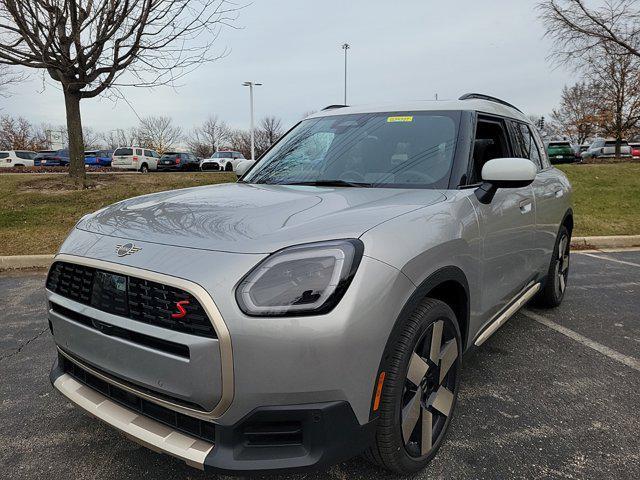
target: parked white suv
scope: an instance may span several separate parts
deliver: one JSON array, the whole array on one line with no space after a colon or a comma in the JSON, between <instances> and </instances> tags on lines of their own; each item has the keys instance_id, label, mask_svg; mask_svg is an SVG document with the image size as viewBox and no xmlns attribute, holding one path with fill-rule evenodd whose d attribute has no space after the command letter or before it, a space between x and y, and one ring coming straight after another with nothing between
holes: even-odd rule
<instances>
[{"instance_id":1,"label":"parked white suv","mask_svg":"<svg viewBox=\"0 0 640 480\"><path fill-rule=\"evenodd\" d=\"M10 150L8 151L0 151L0 168L23 167L33 167L34 163L33 159L35 158L36 154L35 152L19 150Z\"/></svg>"},{"instance_id":2,"label":"parked white suv","mask_svg":"<svg viewBox=\"0 0 640 480\"><path fill-rule=\"evenodd\" d=\"M160 156L156 151L140 147L132 146L134 147L119 147L114 152L111 165L113 168L127 170L135 170L145 173L151 170L157 170Z\"/></svg>"}]
</instances>

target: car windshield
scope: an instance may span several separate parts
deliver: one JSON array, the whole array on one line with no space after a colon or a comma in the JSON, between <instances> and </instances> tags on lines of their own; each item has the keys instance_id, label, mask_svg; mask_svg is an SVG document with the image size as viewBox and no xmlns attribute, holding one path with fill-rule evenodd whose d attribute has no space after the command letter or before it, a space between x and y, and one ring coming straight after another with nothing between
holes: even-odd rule
<instances>
[{"instance_id":1,"label":"car windshield","mask_svg":"<svg viewBox=\"0 0 640 480\"><path fill-rule=\"evenodd\" d=\"M443 188L447 187L455 150L460 112L433 111L429 112L402 112L355 114L314 118L303 121L265 155L243 180L249 183L353 186Z\"/></svg>"},{"instance_id":2,"label":"car windshield","mask_svg":"<svg viewBox=\"0 0 640 480\"><path fill-rule=\"evenodd\" d=\"M211 158L232 158L232 152L217 152L213 154Z\"/></svg>"},{"instance_id":3,"label":"car windshield","mask_svg":"<svg viewBox=\"0 0 640 480\"><path fill-rule=\"evenodd\" d=\"M175 160L175 159L180 157L180 154L178 153L166 153L160 157L162 161L163 160Z\"/></svg>"}]
</instances>

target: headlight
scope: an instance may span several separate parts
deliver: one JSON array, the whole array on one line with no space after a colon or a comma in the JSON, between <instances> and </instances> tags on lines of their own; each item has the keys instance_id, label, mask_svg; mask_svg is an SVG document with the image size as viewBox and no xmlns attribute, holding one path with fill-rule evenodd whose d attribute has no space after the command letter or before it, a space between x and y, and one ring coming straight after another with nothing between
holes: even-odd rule
<instances>
[{"instance_id":1,"label":"headlight","mask_svg":"<svg viewBox=\"0 0 640 480\"><path fill-rule=\"evenodd\" d=\"M290 247L275 253L256 266L240 283L236 290L236 299L242 311L247 315L260 316L310 315L327 313L337 304L346 291L359 265L364 248L361 240L352 239L345 240L321 242Z\"/></svg>"}]
</instances>

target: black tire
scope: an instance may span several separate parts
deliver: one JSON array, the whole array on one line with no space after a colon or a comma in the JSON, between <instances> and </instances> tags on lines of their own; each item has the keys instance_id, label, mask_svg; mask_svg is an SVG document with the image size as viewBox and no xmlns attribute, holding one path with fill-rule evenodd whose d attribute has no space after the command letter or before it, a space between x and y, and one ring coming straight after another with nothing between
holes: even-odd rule
<instances>
[{"instance_id":1,"label":"black tire","mask_svg":"<svg viewBox=\"0 0 640 480\"><path fill-rule=\"evenodd\" d=\"M233 166L229 161L225 167L225 171L228 172L233 172Z\"/></svg>"},{"instance_id":2,"label":"black tire","mask_svg":"<svg viewBox=\"0 0 640 480\"><path fill-rule=\"evenodd\" d=\"M149 172L148 165L145 163L143 163L140 167L139 171L144 174L148 173Z\"/></svg>"},{"instance_id":3,"label":"black tire","mask_svg":"<svg viewBox=\"0 0 640 480\"><path fill-rule=\"evenodd\" d=\"M547 308L553 308L559 306L563 300L567 285L570 262L570 249L571 233L564 224L559 231L548 271L541 290L534 299L534 304L540 307Z\"/></svg>"},{"instance_id":4,"label":"black tire","mask_svg":"<svg viewBox=\"0 0 640 480\"><path fill-rule=\"evenodd\" d=\"M436 454L444 439L454 411L459 385L462 345L459 327L454 313L448 305L438 300L426 298L405 321L385 368L385 378L382 391L375 442L364 455L392 472L406 475L414 473L424 468ZM441 378L440 367L446 370ZM439 410L447 410L446 414Z\"/></svg>"}]
</instances>

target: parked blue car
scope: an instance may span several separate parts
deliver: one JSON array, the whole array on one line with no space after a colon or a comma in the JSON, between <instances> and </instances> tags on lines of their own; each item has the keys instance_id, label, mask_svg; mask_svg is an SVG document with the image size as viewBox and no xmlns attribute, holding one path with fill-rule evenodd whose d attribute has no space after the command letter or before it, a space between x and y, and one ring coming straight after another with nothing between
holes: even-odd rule
<instances>
[{"instance_id":1,"label":"parked blue car","mask_svg":"<svg viewBox=\"0 0 640 480\"><path fill-rule=\"evenodd\" d=\"M111 166L112 158L114 150L93 150L91 151L85 151L85 165L89 166L100 167L106 167Z\"/></svg>"},{"instance_id":2,"label":"parked blue car","mask_svg":"<svg viewBox=\"0 0 640 480\"><path fill-rule=\"evenodd\" d=\"M68 149L64 149L51 152L50 151L38 153L34 159L34 166L68 166L70 161Z\"/></svg>"}]
</instances>

